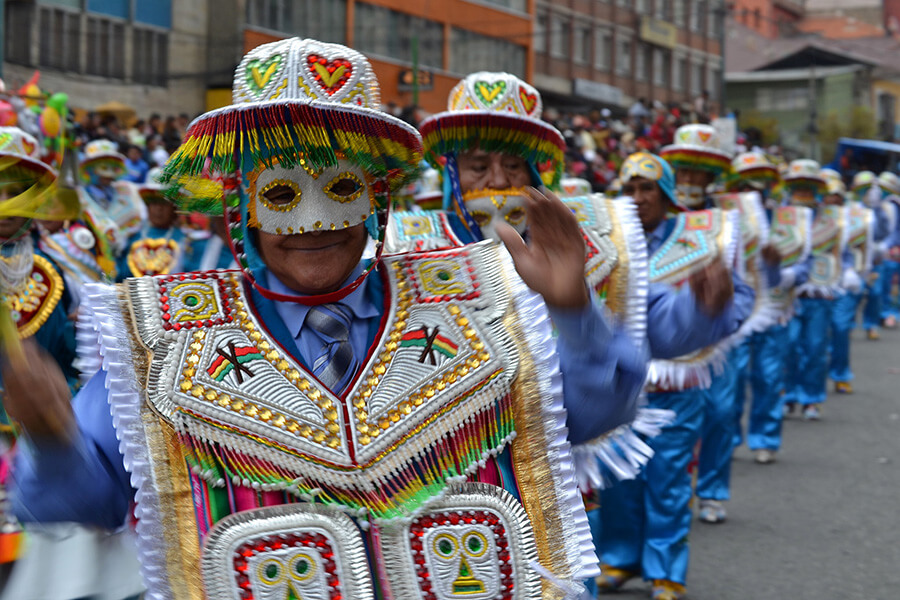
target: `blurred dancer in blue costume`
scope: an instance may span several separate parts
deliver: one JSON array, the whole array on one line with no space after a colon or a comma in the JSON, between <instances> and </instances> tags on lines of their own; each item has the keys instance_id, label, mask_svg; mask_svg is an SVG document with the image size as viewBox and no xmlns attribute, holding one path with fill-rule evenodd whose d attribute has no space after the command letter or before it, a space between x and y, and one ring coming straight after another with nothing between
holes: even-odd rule
<instances>
[{"instance_id":1,"label":"blurred dancer in blue costume","mask_svg":"<svg viewBox=\"0 0 900 600\"><path fill-rule=\"evenodd\" d=\"M182 230L175 202L165 195L163 186L159 183L158 178L161 173L159 169L155 169L150 172L147 183L138 184L138 192L146 206L148 217L137 232L127 240L125 250L119 258L117 269L118 273L117 282L132 277L163 275L184 272L184 255L191 241Z\"/></svg>"},{"instance_id":2,"label":"blurred dancer in blue costume","mask_svg":"<svg viewBox=\"0 0 900 600\"><path fill-rule=\"evenodd\" d=\"M735 363L738 358L740 339L750 334L743 329L731 342L731 347L725 349L728 355L712 379L711 385L700 392L705 403L696 491L699 501L699 517L703 522L716 523L724 521L727 515L724 503L730 498L730 480L731 458L734 447L738 373ZM693 124L683 126L676 131L674 143L661 150L661 155L674 168L679 200L689 210L703 210L716 205L706 191L714 181L730 169L732 157L721 149L717 132L709 125ZM742 230L746 230L748 239L743 241L737 250L734 276L736 285L741 284L744 258L744 242L750 244L751 230L760 248L759 236L764 235L760 215L763 209L760 196L739 199L729 206L740 207L735 213L740 217ZM752 282L754 289L754 300L751 313L746 316L745 326L754 329L767 325L764 303L766 299L765 290L777 276L777 263L768 271L768 280L761 275ZM755 255L752 260L754 275L758 272Z\"/></svg>"},{"instance_id":3,"label":"blurred dancer in blue costume","mask_svg":"<svg viewBox=\"0 0 900 600\"><path fill-rule=\"evenodd\" d=\"M33 220L76 221L81 210L75 191L58 189L54 170L37 159L35 150L40 147L31 136L14 128L2 129L3 145L0 151L0 232L0 278L2 282L2 302L8 312L0 318L14 322L21 347L14 351L15 343L4 339L6 365L3 370L27 370L21 352L50 364L55 375L54 392L68 398L79 383L75 365L74 299L57 264L37 247L40 239L31 227ZM62 598L101 597L122 598L136 594L143 589L129 532L97 529L69 523L56 523L44 525L29 524L26 528L27 540L3 589L4 598ZM16 521L4 516L0 536L14 533ZM16 426L14 432L7 422L4 441L8 443L22 430ZM26 440L20 436L13 452L18 453ZM57 573L56 577L47 577L48 570Z\"/></svg>"},{"instance_id":4,"label":"blurred dancer in blue costume","mask_svg":"<svg viewBox=\"0 0 900 600\"><path fill-rule=\"evenodd\" d=\"M841 206L844 210L844 219L846 226L847 249L852 257L852 263L845 266L841 281L843 292L835 298L832 309L831 326L829 376L835 384L835 392L843 394L853 394L852 381L854 377L851 367L851 350L850 335L856 324L858 309L864 294L864 282L872 274L874 248L876 241L876 214L857 200L849 200L845 186L838 173L829 169L823 169L822 174L827 183L827 191L822 205Z\"/></svg>"},{"instance_id":5,"label":"blurred dancer in blue costume","mask_svg":"<svg viewBox=\"0 0 900 600\"><path fill-rule=\"evenodd\" d=\"M224 218L212 215L209 219L209 229L204 235L191 237L190 242L185 249L184 262L184 270L189 272L196 271L207 271L219 269L227 269L236 267L233 255L229 246L227 232L225 226Z\"/></svg>"},{"instance_id":6,"label":"blurred dancer in blue costume","mask_svg":"<svg viewBox=\"0 0 900 600\"><path fill-rule=\"evenodd\" d=\"M114 277L113 265L105 265L104 260L116 261L125 250L127 240L139 231L147 216L146 207L139 194L136 185L123 179L125 172L125 157L118 151L116 143L105 139L97 139L85 145L84 154L79 167L79 175L83 185L78 188L86 222L93 231L100 245L101 267L107 270L107 275Z\"/></svg>"},{"instance_id":7,"label":"blurred dancer in blue costume","mask_svg":"<svg viewBox=\"0 0 900 600\"><path fill-rule=\"evenodd\" d=\"M599 574L567 437L565 404L577 408L604 396L618 407L634 406L641 379L623 391L617 355L598 365L599 337L613 338L604 316L596 313L584 281L585 245L575 216L559 200L529 188L521 201L529 226L527 243L508 229L509 254L490 242L382 257L392 193L416 174L422 154L418 131L382 112L375 74L364 56L344 46L294 38L256 47L245 56L235 74L234 105L198 117L167 167L172 185L197 176L220 182L218 197L193 198L187 209L222 210L240 271L137 278L113 289L97 286L89 296L89 315L103 350L104 368L77 395L69 412L69 397L52 387L61 376L36 355L14 372L16 415L33 436L15 463L18 510L35 520L67 519L118 526L135 498L139 547L150 596L166 597L187 582L204 582L197 595L211 599L237 596L382 598L390 588L397 598L415 598L437 589L498 595L505 589L527 598L541 598L543 586L561 587L560 595L576 593L579 580ZM600 413L580 411L577 427L587 439L601 434L627 407ZM586 355L590 366L561 375L557 364L576 363ZM361 259L369 238L377 242L374 260ZM560 331L559 353L551 335L550 314ZM709 300L728 305L722 293Z\"/></svg>"},{"instance_id":8,"label":"blurred dancer in blue costume","mask_svg":"<svg viewBox=\"0 0 900 600\"><path fill-rule=\"evenodd\" d=\"M828 365L829 332L834 300L844 293L841 284L847 268L852 266L852 258L846 250L846 225L845 212L841 206L826 206L821 203L828 188L818 163L810 159L799 159L791 162L787 174L783 178L788 202L793 205L809 207L815 211L812 235L812 256L808 280L798 287L799 307L793 322L793 362L788 370L789 380L785 397L785 408L789 412L799 405L806 420L818 420L827 394L826 385Z\"/></svg>"},{"instance_id":9,"label":"blurred dancer in blue costume","mask_svg":"<svg viewBox=\"0 0 900 600\"><path fill-rule=\"evenodd\" d=\"M737 331L752 311L754 291L725 267L734 263L739 237L737 216L717 209L687 213L677 198L673 169L660 157L646 153L631 154L620 170L623 194L633 198L646 235L650 262L651 294L648 330L652 356L648 402L650 407L675 411L675 420L648 442L655 454L638 479L618 483L600 493L600 530L595 536L601 555L601 576L597 582L601 593L617 590L631 578L640 576L651 581L654 600L677 600L684 597L689 551L691 482L688 467L702 427L705 403L701 391L710 384L710 364L721 352L715 347ZM664 304L669 314L666 320L659 319ZM662 305L654 307L654 299Z\"/></svg>"},{"instance_id":10,"label":"blurred dancer in blue costume","mask_svg":"<svg viewBox=\"0 0 900 600\"><path fill-rule=\"evenodd\" d=\"M880 174L877 181L877 189L881 191L881 207L884 211L890 232L884 241L883 259L879 267L879 282L881 286L881 319L884 326L888 328L895 328L900 317L900 302L894 294L895 281L900 274L900 177L893 173L887 171ZM875 186L873 185L873 196L878 197L874 192Z\"/></svg>"},{"instance_id":11,"label":"blurred dancer in blue costume","mask_svg":"<svg viewBox=\"0 0 900 600\"><path fill-rule=\"evenodd\" d=\"M884 193L875 174L870 171L861 171L856 174L852 180L850 192L854 200L873 211L875 220L874 227L874 243L872 253L873 266L871 271L865 279L865 301L863 309L863 328L868 339L874 341L880 339L879 331L882 324L882 266L887 254L887 247L893 227L892 219L885 207Z\"/></svg>"},{"instance_id":12,"label":"blurred dancer in blue costume","mask_svg":"<svg viewBox=\"0 0 900 600\"><path fill-rule=\"evenodd\" d=\"M804 283L808 275L812 218L812 210L807 208L771 206L764 216L769 223L768 247L763 249L761 259L780 266L779 282L770 281L765 293L774 311L775 321L765 329L753 333L745 343L738 347L735 365L738 371L735 448L743 442L741 424L744 410L746 383L749 376L752 401L747 420L747 442L758 464L768 464L774 461L781 444L782 419L782 395L784 391L787 350L790 346L787 324L793 313L795 286ZM780 179L778 169L764 154L751 152L738 155L732 162L731 188L738 192L758 192L770 204L769 195Z\"/></svg>"},{"instance_id":13,"label":"blurred dancer in blue costume","mask_svg":"<svg viewBox=\"0 0 900 600\"><path fill-rule=\"evenodd\" d=\"M388 251L466 244L486 240L513 242L531 237L526 210L530 186L555 199L538 173L537 165L547 166L544 176L551 187L558 188L564 160L558 150L563 135L540 119L542 104L538 90L509 73L477 72L466 77L450 92L447 111L428 118L421 125L426 160L443 170L444 212L395 213L388 230ZM584 361L596 360L603 371L614 372L619 385L612 393L603 386L585 390L589 403L569 407L569 440L578 447L595 440L583 427L588 415L603 416L608 426L603 433L632 422L636 413L637 393L621 403L630 391L639 392L646 373L646 352L643 334L631 335L626 326L613 325L607 310L611 310L625 323L645 322L646 257L640 245L640 227L632 206L619 211L599 197L584 197L579 217L589 246L585 268L587 288L593 292L590 308L579 315L552 315L563 351L561 369L565 380L576 382L587 363L571 361L570 356L580 355ZM622 264L635 266L630 272L624 266L609 275L624 292L625 300L612 306L596 290L606 289L607 277L599 263L616 264L616 252L623 253ZM596 332L577 346L572 344L574 328ZM610 246L612 222L622 243ZM498 92L496 97L483 95L486 88ZM641 256L628 256L636 245ZM594 217L586 224L587 215Z\"/></svg>"}]
</instances>

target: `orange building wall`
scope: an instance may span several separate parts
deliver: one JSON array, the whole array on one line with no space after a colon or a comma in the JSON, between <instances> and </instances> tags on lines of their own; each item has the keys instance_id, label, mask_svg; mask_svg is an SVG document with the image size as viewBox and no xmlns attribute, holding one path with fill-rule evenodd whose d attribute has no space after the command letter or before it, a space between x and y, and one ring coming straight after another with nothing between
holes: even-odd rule
<instances>
[{"instance_id":1,"label":"orange building wall","mask_svg":"<svg viewBox=\"0 0 900 600\"><path fill-rule=\"evenodd\" d=\"M501 38L520 44L526 49L526 79L530 81L533 73L532 18L462 0L433 0L429 2L418 0L367 0L367 3L382 6L405 13L443 23L445 28L444 69L448 68L450 45L450 28L458 27L484 35ZM382 100L385 104L393 102L402 107L412 103L412 92L398 91L399 73L409 67L369 57L381 86ZM459 82L459 77L433 72L433 90L419 90L419 106L431 113L445 111L450 90ZM246 27L244 33L244 53L259 45L282 38ZM353 47L354 19L354 0L349 0L348 5L348 18L346 36L348 46ZM529 1L529 9L533 14L534 2Z\"/></svg>"}]
</instances>

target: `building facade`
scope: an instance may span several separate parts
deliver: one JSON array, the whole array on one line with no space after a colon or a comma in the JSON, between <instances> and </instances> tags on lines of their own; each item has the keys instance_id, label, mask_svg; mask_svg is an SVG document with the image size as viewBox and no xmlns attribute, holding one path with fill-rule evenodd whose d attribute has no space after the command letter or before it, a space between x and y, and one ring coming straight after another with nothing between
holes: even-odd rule
<instances>
[{"instance_id":1,"label":"building facade","mask_svg":"<svg viewBox=\"0 0 900 600\"><path fill-rule=\"evenodd\" d=\"M804 0L733 0L730 4L731 18L766 38L773 39L796 33L798 25L804 18Z\"/></svg>"},{"instance_id":2,"label":"building facade","mask_svg":"<svg viewBox=\"0 0 900 600\"><path fill-rule=\"evenodd\" d=\"M237 35L242 42L230 52L210 52L209 72L222 74L212 82L208 105L212 107L230 102L231 73L242 53L260 44L291 36L309 37L347 45L367 55L379 79L383 102L402 108L413 104L413 63L418 64L418 105L428 112L445 111L450 90L464 75L478 70L507 71L530 80L533 72L532 31L533 0L261 0L216 0L215 10L210 12L210 47L223 48Z\"/></svg>"},{"instance_id":3,"label":"building facade","mask_svg":"<svg viewBox=\"0 0 900 600\"><path fill-rule=\"evenodd\" d=\"M69 96L69 106L89 111L106 101L115 100L133 107L139 116L145 117L152 113L194 115L204 110L206 89L207 9L211 3L205 0L4 0L3 76L8 88L16 89L36 71L40 71L40 88L50 92L65 91Z\"/></svg>"},{"instance_id":4,"label":"building facade","mask_svg":"<svg viewBox=\"0 0 900 600\"><path fill-rule=\"evenodd\" d=\"M626 108L638 98L667 103L689 101L707 89L714 105L718 104L722 91L722 44L725 7L723 2L711 0L536 0L534 44L535 64L534 83L551 102L568 103L591 107Z\"/></svg>"}]
</instances>

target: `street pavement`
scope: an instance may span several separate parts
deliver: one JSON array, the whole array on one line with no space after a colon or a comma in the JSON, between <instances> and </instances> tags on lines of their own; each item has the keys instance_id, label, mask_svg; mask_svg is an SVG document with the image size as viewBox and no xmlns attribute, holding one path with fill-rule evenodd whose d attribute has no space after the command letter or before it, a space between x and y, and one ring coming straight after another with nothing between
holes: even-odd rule
<instances>
[{"instance_id":1,"label":"street pavement","mask_svg":"<svg viewBox=\"0 0 900 600\"><path fill-rule=\"evenodd\" d=\"M732 473L732 499L728 504L728 521L715 526L694 521L691 536L691 557L687 588L689 600L889 600L900 596L900 330L883 331L881 341L868 341L861 330L854 332L852 351L855 394L847 396L834 394L829 381L829 396L820 422L805 422L799 417L785 419L783 445L776 464L756 465L745 446L736 450ZM605 597L617 600L648 599L649 584L632 580L622 591Z\"/></svg>"}]
</instances>

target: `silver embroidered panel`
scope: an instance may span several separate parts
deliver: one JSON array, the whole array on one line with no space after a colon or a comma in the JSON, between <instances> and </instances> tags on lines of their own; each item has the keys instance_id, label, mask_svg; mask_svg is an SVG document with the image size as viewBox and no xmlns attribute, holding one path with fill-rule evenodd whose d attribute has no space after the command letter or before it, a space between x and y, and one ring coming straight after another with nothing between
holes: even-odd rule
<instances>
[{"instance_id":1,"label":"silver embroidered panel","mask_svg":"<svg viewBox=\"0 0 900 600\"><path fill-rule=\"evenodd\" d=\"M538 560L533 531L523 508L515 498L501 488L485 484L468 483L453 486L444 497L430 505L420 516L407 525L386 527L382 532L382 545L391 586L396 598L446 600L463 597L472 600L538 600L541 596L541 585L537 573L530 565Z\"/></svg>"},{"instance_id":2,"label":"silver embroidered panel","mask_svg":"<svg viewBox=\"0 0 900 600\"><path fill-rule=\"evenodd\" d=\"M619 262L618 251L611 238L612 230L612 223L605 197L601 194L590 195L563 199L564 203L573 211L581 227L587 247L585 270L585 275L588 286L594 288L611 274Z\"/></svg>"},{"instance_id":3,"label":"silver embroidered panel","mask_svg":"<svg viewBox=\"0 0 900 600\"><path fill-rule=\"evenodd\" d=\"M294 504L242 512L228 516L215 525L205 543L202 561L203 580L207 598L214 600L243 600L250 598L261 600L331 600L336 597L368 600L374 597L362 534L349 517L319 505Z\"/></svg>"}]
</instances>

